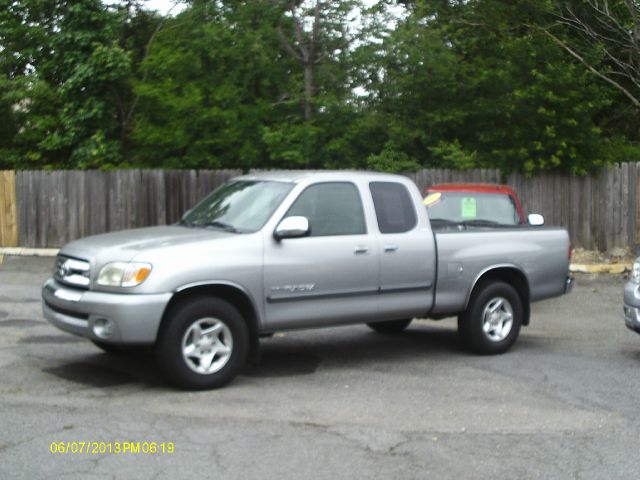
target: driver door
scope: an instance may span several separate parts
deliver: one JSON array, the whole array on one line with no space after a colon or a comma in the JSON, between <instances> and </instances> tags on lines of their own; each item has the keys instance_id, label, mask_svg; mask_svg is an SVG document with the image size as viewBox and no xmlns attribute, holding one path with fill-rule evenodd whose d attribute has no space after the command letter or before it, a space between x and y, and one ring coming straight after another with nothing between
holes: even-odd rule
<instances>
[{"instance_id":1,"label":"driver door","mask_svg":"<svg viewBox=\"0 0 640 480\"><path fill-rule=\"evenodd\" d=\"M277 240L271 236L265 239L264 286L265 319L267 328L273 330L342 324L362 321L376 314L378 308L379 256L374 236L368 234L361 198L357 186L349 182L325 182L311 185L302 191L283 218L294 216L304 216L309 220L310 232L306 237Z\"/></svg>"}]
</instances>

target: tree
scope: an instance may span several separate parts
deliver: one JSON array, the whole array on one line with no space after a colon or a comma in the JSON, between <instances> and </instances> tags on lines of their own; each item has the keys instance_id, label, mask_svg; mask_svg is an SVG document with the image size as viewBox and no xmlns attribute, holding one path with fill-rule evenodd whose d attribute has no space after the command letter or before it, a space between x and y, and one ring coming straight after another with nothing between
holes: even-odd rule
<instances>
[{"instance_id":1,"label":"tree","mask_svg":"<svg viewBox=\"0 0 640 480\"><path fill-rule=\"evenodd\" d=\"M562 38L561 34L554 34L551 27L543 30L546 34L573 57L585 65L588 70L624 94L634 107L640 108L640 4L633 0L587 0L577 3L574 2L560 2L557 15L559 24L570 28L579 35L572 40Z\"/></svg>"},{"instance_id":2,"label":"tree","mask_svg":"<svg viewBox=\"0 0 640 480\"><path fill-rule=\"evenodd\" d=\"M387 139L382 151L422 165L452 168L497 167L505 172L516 171L531 173L542 170L562 170L582 173L598 167L608 160L607 141L602 135L599 119L615 98L608 87L599 84L579 66L567 60L562 50L546 36L532 30L531 25L544 25L550 21L549 5L543 2L524 0L509 2L498 0L475 0L455 2L415 2L406 20L400 24L389 40L381 68L382 74L376 88L375 101Z\"/></svg>"},{"instance_id":3,"label":"tree","mask_svg":"<svg viewBox=\"0 0 640 480\"><path fill-rule=\"evenodd\" d=\"M366 11L363 2L358 0L340 1L316 0L269 0L271 4L282 13L277 28L283 51L300 66L302 75L292 74L292 78L301 78L291 85L293 89L285 94L290 101L300 101L303 113L301 118L293 111L288 112L286 124L268 127L265 131L265 141L268 145L271 159L276 162L284 160L297 166L317 168L332 163L335 149L347 146L338 139L343 135L345 126L342 120L354 114L353 93L357 67L353 62L355 49L358 44L366 42L366 32L355 19L365 17Z\"/></svg>"},{"instance_id":4,"label":"tree","mask_svg":"<svg viewBox=\"0 0 640 480\"><path fill-rule=\"evenodd\" d=\"M284 47L289 54L303 67L304 75L304 120L308 122L312 119L313 111L313 99L315 87L315 76L316 66L332 60L337 55L348 50L351 46L353 39L349 29L349 18L359 5L354 0L342 1L313 0L315 1L288 0L284 3L286 10L286 16L292 32L288 35L284 33L282 24L278 25L278 31ZM277 4L283 2L273 1Z\"/></svg>"},{"instance_id":5,"label":"tree","mask_svg":"<svg viewBox=\"0 0 640 480\"><path fill-rule=\"evenodd\" d=\"M16 125L9 143L13 151L11 156L12 166L81 168L96 167L119 163L121 159L114 121L114 96L130 72L130 57L114 41L115 18L98 0L50 1L26 0L22 2L6 2L0 17L0 27L4 48L0 54L0 61L5 77L4 104L10 103Z\"/></svg>"},{"instance_id":6,"label":"tree","mask_svg":"<svg viewBox=\"0 0 640 480\"><path fill-rule=\"evenodd\" d=\"M190 0L180 15L161 15L145 10L143 0L127 0L107 8L98 0L0 0L0 167L5 168L112 168L116 167L231 168L368 168L397 171L426 167L498 167L504 171L560 170L581 173L638 154L633 142L640 140L636 100L640 95L637 44L637 3L626 0L563 2L561 11L553 0L347 0ZM388 13L403 4L401 14Z\"/></svg>"},{"instance_id":7,"label":"tree","mask_svg":"<svg viewBox=\"0 0 640 480\"><path fill-rule=\"evenodd\" d=\"M174 167L240 168L248 169L260 166L268 158L267 147L263 139L265 128L275 123L274 115L286 115L290 100L286 94L292 81L290 73L295 65L281 50L276 28L281 13L274 9L265 9L261 2L212 2L200 1L193 3L175 18L167 19L164 28L158 32L148 55L141 64L142 77L136 82L135 92L139 100L132 137L135 151L131 161L136 165L161 164Z\"/></svg>"}]
</instances>

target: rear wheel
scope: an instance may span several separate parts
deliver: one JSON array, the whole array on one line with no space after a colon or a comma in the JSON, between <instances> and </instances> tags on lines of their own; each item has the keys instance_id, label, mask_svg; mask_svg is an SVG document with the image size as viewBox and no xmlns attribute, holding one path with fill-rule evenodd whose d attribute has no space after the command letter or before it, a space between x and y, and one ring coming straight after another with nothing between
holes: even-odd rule
<instances>
[{"instance_id":1,"label":"rear wheel","mask_svg":"<svg viewBox=\"0 0 640 480\"><path fill-rule=\"evenodd\" d=\"M466 311L458 317L458 331L466 347L477 354L498 354L506 352L517 339L523 320L523 309L521 297L513 287L503 282L488 282L477 286L472 296Z\"/></svg>"},{"instance_id":2,"label":"rear wheel","mask_svg":"<svg viewBox=\"0 0 640 480\"><path fill-rule=\"evenodd\" d=\"M249 348L249 335L246 323L236 308L224 300L216 298L199 297L179 305L170 311L160 332L155 348L156 358L161 369L169 381L181 388L194 390L220 388L235 378L245 364Z\"/></svg>"},{"instance_id":3,"label":"rear wheel","mask_svg":"<svg viewBox=\"0 0 640 480\"><path fill-rule=\"evenodd\" d=\"M387 321L367 323L367 325L377 333L390 334L399 333L405 330L409 325L413 319L406 319Z\"/></svg>"}]
</instances>

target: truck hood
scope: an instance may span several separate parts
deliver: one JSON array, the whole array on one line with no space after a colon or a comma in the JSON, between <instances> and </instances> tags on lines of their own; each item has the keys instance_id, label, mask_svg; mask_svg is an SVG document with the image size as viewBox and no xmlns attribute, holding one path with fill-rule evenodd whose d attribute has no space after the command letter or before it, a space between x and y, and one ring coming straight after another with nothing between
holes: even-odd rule
<instances>
[{"instance_id":1,"label":"truck hood","mask_svg":"<svg viewBox=\"0 0 640 480\"><path fill-rule=\"evenodd\" d=\"M109 261L130 261L142 252L148 253L159 250L171 249L178 247L176 251L185 250L181 247L231 237L237 235L213 229L189 228L183 226L173 225L126 230L87 237L71 242L63 247L60 253L67 256L88 260L92 265L100 264Z\"/></svg>"},{"instance_id":2,"label":"truck hood","mask_svg":"<svg viewBox=\"0 0 640 480\"><path fill-rule=\"evenodd\" d=\"M261 278L262 246L262 235L260 231L250 234L237 234L210 228L190 228L183 226L175 225L129 230L88 237L69 243L61 250L61 254L90 262L92 289L103 291L123 291L113 287L98 287L95 282L101 268L108 263L134 261L146 262L152 265L152 273L144 283L139 286L128 289L127 293L157 293L174 291L186 284L207 282L214 278L225 282L239 275L245 278Z\"/></svg>"}]
</instances>

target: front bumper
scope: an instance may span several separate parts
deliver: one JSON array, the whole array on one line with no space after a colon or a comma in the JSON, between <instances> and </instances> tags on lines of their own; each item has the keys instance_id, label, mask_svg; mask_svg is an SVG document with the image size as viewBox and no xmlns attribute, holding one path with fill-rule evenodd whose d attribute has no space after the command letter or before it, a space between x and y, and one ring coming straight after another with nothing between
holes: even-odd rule
<instances>
[{"instance_id":1,"label":"front bumper","mask_svg":"<svg viewBox=\"0 0 640 480\"><path fill-rule=\"evenodd\" d=\"M77 290L62 286L53 279L48 279L43 286L42 293L43 314L50 323L64 331L87 338L115 344L151 344L155 342L162 317L173 294L169 293L148 295L134 294L118 294ZM106 322L111 326L109 336L96 336L94 325Z\"/></svg>"},{"instance_id":2,"label":"front bumper","mask_svg":"<svg viewBox=\"0 0 640 480\"><path fill-rule=\"evenodd\" d=\"M640 333L640 284L632 282L627 282L624 291L624 305L623 309L624 313L624 320L627 327L639 333Z\"/></svg>"}]
</instances>

